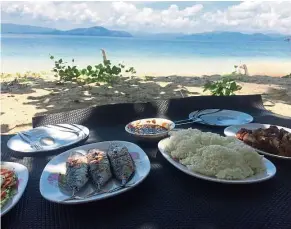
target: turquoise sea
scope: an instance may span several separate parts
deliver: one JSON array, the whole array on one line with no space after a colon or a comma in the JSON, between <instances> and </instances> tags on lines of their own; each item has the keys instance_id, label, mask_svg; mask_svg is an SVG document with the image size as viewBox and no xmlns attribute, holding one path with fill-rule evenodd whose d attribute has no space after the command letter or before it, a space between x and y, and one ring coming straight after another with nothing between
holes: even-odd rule
<instances>
[{"instance_id":1,"label":"turquoise sea","mask_svg":"<svg viewBox=\"0 0 291 229\"><path fill-rule=\"evenodd\" d=\"M68 36L46 35L9 35L3 34L1 40L2 73L13 70L33 70L42 68L46 69L51 68L52 63L49 59L49 54L68 60L75 58L80 65L85 64L92 64L101 60L100 49L105 49L109 59L117 62L124 61L130 65L135 65L141 69L147 69L151 65L153 69L157 69L159 61L163 67L168 63L173 63L173 67L178 68L189 68L193 67L193 63L204 62L204 64L218 61L223 61L228 64L237 63L243 63L247 60L260 63L281 62L288 63L291 59L291 43L282 40L270 41L224 41L182 40L173 38L169 39L137 38L90 37L86 36ZM218 70L220 64L216 65Z\"/></svg>"}]
</instances>

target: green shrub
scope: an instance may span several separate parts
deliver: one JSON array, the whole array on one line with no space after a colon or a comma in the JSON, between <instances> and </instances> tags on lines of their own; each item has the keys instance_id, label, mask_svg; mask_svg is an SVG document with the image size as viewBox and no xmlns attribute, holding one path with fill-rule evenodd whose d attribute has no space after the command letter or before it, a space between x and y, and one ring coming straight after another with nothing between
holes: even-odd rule
<instances>
[{"instance_id":1,"label":"green shrub","mask_svg":"<svg viewBox=\"0 0 291 229\"><path fill-rule=\"evenodd\" d=\"M242 89L242 87L236 83L233 79L225 77L224 77L220 80L212 82L207 82L204 86L204 90L202 91L210 91L212 95L217 96L225 96L234 95L236 91L238 91Z\"/></svg>"},{"instance_id":2,"label":"green shrub","mask_svg":"<svg viewBox=\"0 0 291 229\"><path fill-rule=\"evenodd\" d=\"M291 72L290 74L282 77L283 78L291 78Z\"/></svg>"},{"instance_id":3,"label":"green shrub","mask_svg":"<svg viewBox=\"0 0 291 229\"><path fill-rule=\"evenodd\" d=\"M64 59L55 60L54 56L50 55L50 59L54 60L54 64L53 71L55 76L60 78L61 81L72 81L85 83L102 82L113 83L117 78L121 77L123 72L133 74L137 73L133 67L125 69L125 65L121 64L116 65L112 65L110 61L104 58L103 62L93 66L89 65L86 68L80 69L74 64L74 59L72 59L72 64L71 66L62 60Z\"/></svg>"},{"instance_id":4,"label":"green shrub","mask_svg":"<svg viewBox=\"0 0 291 229\"><path fill-rule=\"evenodd\" d=\"M152 76L145 76L145 80L149 81L153 80L154 77Z\"/></svg>"}]
</instances>

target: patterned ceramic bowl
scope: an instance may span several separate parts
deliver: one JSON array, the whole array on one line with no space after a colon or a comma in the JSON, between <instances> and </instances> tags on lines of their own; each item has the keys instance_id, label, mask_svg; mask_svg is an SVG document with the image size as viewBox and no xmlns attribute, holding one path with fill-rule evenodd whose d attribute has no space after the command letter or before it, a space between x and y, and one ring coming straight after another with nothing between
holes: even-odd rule
<instances>
[{"instance_id":1,"label":"patterned ceramic bowl","mask_svg":"<svg viewBox=\"0 0 291 229\"><path fill-rule=\"evenodd\" d=\"M174 130L175 126L174 122L171 121L166 119L160 118L149 118L145 119L138 120L131 122L125 126L125 130L130 134L140 139L149 140L159 140L168 136L169 131Z\"/></svg>"}]
</instances>

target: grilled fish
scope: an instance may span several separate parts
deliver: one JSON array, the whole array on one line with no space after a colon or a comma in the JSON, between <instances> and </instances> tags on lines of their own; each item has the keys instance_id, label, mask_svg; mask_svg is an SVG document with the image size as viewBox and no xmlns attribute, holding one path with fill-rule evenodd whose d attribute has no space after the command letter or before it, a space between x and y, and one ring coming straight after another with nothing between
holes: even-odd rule
<instances>
[{"instance_id":1,"label":"grilled fish","mask_svg":"<svg viewBox=\"0 0 291 229\"><path fill-rule=\"evenodd\" d=\"M67 160L66 165L66 179L67 185L74 193L78 191L87 183L88 179L88 170L87 157L80 153L72 153Z\"/></svg>"},{"instance_id":2,"label":"grilled fish","mask_svg":"<svg viewBox=\"0 0 291 229\"><path fill-rule=\"evenodd\" d=\"M117 180L121 181L122 185L125 185L132 177L135 171L135 165L133 160L126 146L111 146L109 149L108 154L109 160L111 164L112 170L114 175Z\"/></svg>"},{"instance_id":3,"label":"grilled fish","mask_svg":"<svg viewBox=\"0 0 291 229\"><path fill-rule=\"evenodd\" d=\"M110 163L108 158L106 152L96 149L90 149L87 155L87 158L89 166L89 170L90 178L91 176L93 182L97 187L99 191L103 185L112 177L112 175L110 167Z\"/></svg>"}]
</instances>

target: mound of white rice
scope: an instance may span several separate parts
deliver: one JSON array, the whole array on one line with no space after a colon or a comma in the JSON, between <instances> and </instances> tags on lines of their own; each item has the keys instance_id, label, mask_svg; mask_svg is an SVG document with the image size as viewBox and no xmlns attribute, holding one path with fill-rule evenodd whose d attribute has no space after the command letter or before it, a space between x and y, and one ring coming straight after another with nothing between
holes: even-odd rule
<instances>
[{"instance_id":1,"label":"mound of white rice","mask_svg":"<svg viewBox=\"0 0 291 229\"><path fill-rule=\"evenodd\" d=\"M190 129L192 128L186 130L174 131L170 133L170 139L167 141L165 150L170 153L173 158L178 159L180 163L187 166L192 171L209 176L225 179L243 179L252 176L265 170L265 166L263 162L263 157L250 147L242 143L238 140L232 137L223 137L217 134L206 132L202 132L196 129Z\"/></svg>"}]
</instances>

